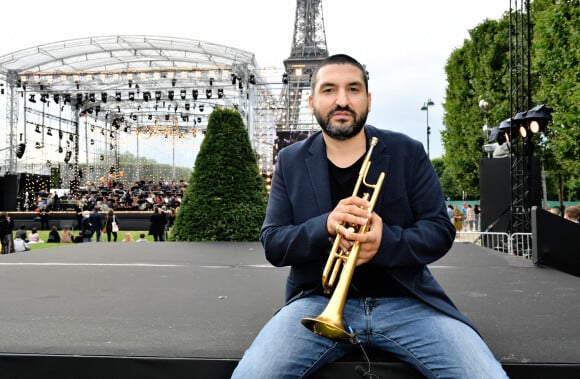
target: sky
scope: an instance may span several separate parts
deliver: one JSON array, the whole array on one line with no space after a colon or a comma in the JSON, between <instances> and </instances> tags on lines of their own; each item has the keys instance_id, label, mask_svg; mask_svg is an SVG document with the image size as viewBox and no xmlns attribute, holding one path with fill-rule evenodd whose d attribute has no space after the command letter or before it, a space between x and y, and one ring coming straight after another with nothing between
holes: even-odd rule
<instances>
[{"instance_id":1,"label":"sky","mask_svg":"<svg viewBox=\"0 0 580 379\"><path fill-rule=\"evenodd\" d=\"M322 3L327 44L330 54L343 53L350 55L366 65L370 77L369 90L372 94L372 109L367 122L381 128L404 132L426 145L427 113L420 108L430 98L435 104L427 111L432 133L430 137L430 158L441 157L444 153L440 138L444 114L442 104L445 100L446 78L444 67L453 49L460 48L469 36L468 32L486 19L498 19L510 8L510 0L383 1L371 0L327 0ZM0 22L0 56L31 47L72 39L114 35L144 35L185 38L229 46L252 52L261 67L283 67L283 60L289 57L292 42L296 4L295 0L234 0L188 1L176 0L165 2L145 0L137 1L100 0L96 2L82 2L66 0L44 1L9 1L3 8L4 16Z\"/></svg>"}]
</instances>

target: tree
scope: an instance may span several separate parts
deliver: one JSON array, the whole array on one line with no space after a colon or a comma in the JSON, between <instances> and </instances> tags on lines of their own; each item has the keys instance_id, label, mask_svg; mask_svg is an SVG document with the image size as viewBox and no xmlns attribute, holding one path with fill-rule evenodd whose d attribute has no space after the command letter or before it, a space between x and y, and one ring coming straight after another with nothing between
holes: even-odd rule
<instances>
[{"instance_id":1,"label":"tree","mask_svg":"<svg viewBox=\"0 0 580 379\"><path fill-rule=\"evenodd\" d=\"M531 15L534 27L534 35L532 47L532 68L538 79L534 86L534 101L539 104L546 104L553 108L553 122L549 125L546 138L542 142L543 161L553 180L563 184L559 190L559 200L578 199L580 175L580 108L580 8L578 0L534 0Z\"/></svg>"},{"instance_id":2,"label":"tree","mask_svg":"<svg viewBox=\"0 0 580 379\"><path fill-rule=\"evenodd\" d=\"M580 143L580 78L580 29L578 0L536 0L531 3L532 8L530 13L532 29L531 52L532 105L545 104L553 108L553 121L549 125L544 137L535 139L538 146L534 154L540 157L547 172L548 197L554 198L557 193L560 200L576 200L580 193ZM477 180L478 162L484 155L480 149L482 144L486 143L481 132L482 118L475 104L481 99L487 99L492 105L488 125L492 127L513 116L510 112L509 37L509 12L498 21L487 20L470 31L470 38L459 48L452 52L446 66L448 84L444 106L446 112L444 122L446 130L441 134L446 153L444 157L445 170L441 176L442 183L454 192L460 188L470 195L479 192Z\"/></svg>"},{"instance_id":3,"label":"tree","mask_svg":"<svg viewBox=\"0 0 580 379\"><path fill-rule=\"evenodd\" d=\"M171 238L182 241L249 241L258 239L259 231L265 215L267 196L264 181L259 172L255 155L251 147L249 137L239 112L229 109L216 108L210 116L206 134L195 162L194 170L177 215Z\"/></svg>"},{"instance_id":4,"label":"tree","mask_svg":"<svg viewBox=\"0 0 580 379\"><path fill-rule=\"evenodd\" d=\"M443 182L453 194L465 192L469 198L479 198L479 160L486 156L481 147L487 142L483 133L485 118L478 106L480 100L485 99L493 105L487 121L490 126L499 125L500 121L509 118L509 48L508 29L509 19L507 15L499 21L487 20L470 31L470 40L465 40L462 47L453 51L445 67L448 84L446 91L446 100L443 106L445 110L444 124L446 128L441 134L446 153L443 158L445 171L441 177Z\"/></svg>"}]
</instances>

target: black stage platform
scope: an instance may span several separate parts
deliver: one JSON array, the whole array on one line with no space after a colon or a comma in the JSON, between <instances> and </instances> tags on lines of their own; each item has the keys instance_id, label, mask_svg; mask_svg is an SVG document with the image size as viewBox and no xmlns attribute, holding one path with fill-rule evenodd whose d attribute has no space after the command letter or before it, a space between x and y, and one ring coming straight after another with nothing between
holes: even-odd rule
<instances>
[{"instance_id":1,"label":"black stage platform","mask_svg":"<svg viewBox=\"0 0 580 379\"><path fill-rule=\"evenodd\" d=\"M281 304L287 268L275 268L266 263L260 243L91 243L0 256L0 376L8 378L228 378L236 363L263 324ZM511 378L580 378L580 326L576 318L580 311L579 278L553 269L536 267L527 259L506 255L465 243L456 243L448 255L431 266L433 273L460 309L473 320L496 356L503 363ZM384 354L373 353L373 371L382 378L420 377L407 367ZM316 378L356 378L355 366L362 363L359 355L333 364L317 374Z\"/></svg>"}]
</instances>

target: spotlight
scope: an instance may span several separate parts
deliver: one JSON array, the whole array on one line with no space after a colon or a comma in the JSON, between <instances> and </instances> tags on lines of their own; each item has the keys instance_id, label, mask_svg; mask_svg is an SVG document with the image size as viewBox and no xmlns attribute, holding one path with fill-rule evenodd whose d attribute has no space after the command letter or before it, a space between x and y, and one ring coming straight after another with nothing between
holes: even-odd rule
<instances>
[{"instance_id":1,"label":"spotlight","mask_svg":"<svg viewBox=\"0 0 580 379\"><path fill-rule=\"evenodd\" d=\"M249 82L251 84L255 85L256 83L255 75L254 74L250 74L249 77L248 83Z\"/></svg>"},{"instance_id":2,"label":"spotlight","mask_svg":"<svg viewBox=\"0 0 580 379\"><path fill-rule=\"evenodd\" d=\"M155 100L158 101L161 99L161 91L155 91Z\"/></svg>"},{"instance_id":3,"label":"spotlight","mask_svg":"<svg viewBox=\"0 0 580 379\"><path fill-rule=\"evenodd\" d=\"M198 98L198 91L199 90L196 89L192 90L192 96L194 100L197 100Z\"/></svg>"},{"instance_id":4,"label":"spotlight","mask_svg":"<svg viewBox=\"0 0 580 379\"><path fill-rule=\"evenodd\" d=\"M29 101L33 103L36 103L35 96L34 94L31 94L29 98Z\"/></svg>"},{"instance_id":5,"label":"spotlight","mask_svg":"<svg viewBox=\"0 0 580 379\"><path fill-rule=\"evenodd\" d=\"M169 90L168 92L168 96L169 100L174 100L174 92L173 90Z\"/></svg>"},{"instance_id":6,"label":"spotlight","mask_svg":"<svg viewBox=\"0 0 580 379\"><path fill-rule=\"evenodd\" d=\"M71 95L69 94L65 94L64 97L64 103L66 104L70 104L71 102Z\"/></svg>"},{"instance_id":7,"label":"spotlight","mask_svg":"<svg viewBox=\"0 0 580 379\"><path fill-rule=\"evenodd\" d=\"M79 93L76 96L76 103L77 107L81 106L83 103L83 94Z\"/></svg>"},{"instance_id":8,"label":"spotlight","mask_svg":"<svg viewBox=\"0 0 580 379\"><path fill-rule=\"evenodd\" d=\"M47 130L47 134L48 136L52 136L52 131L50 127L48 127Z\"/></svg>"},{"instance_id":9,"label":"spotlight","mask_svg":"<svg viewBox=\"0 0 580 379\"><path fill-rule=\"evenodd\" d=\"M59 146L58 149L58 153L62 153L63 151L63 150L62 146Z\"/></svg>"},{"instance_id":10,"label":"spotlight","mask_svg":"<svg viewBox=\"0 0 580 379\"><path fill-rule=\"evenodd\" d=\"M102 92L104 93L101 93L101 100L104 104L105 103L107 102L108 94L106 92Z\"/></svg>"},{"instance_id":11,"label":"spotlight","mask_svg":"<svg viewBox=\"0 0 580 379\"><path fill-rule=\"evenodd\" d=\"M41 102L46 103L48 98L48 94L42 94L40 100Z\"/></svg>"},{"instance_id":12,"label":"spotlight","mask_svg":"<svg viewBox=\"0 0 580 379\"><path fill-rule=\"evenodd\" d=\"M132 101L134 101L135 97L135 96L134 92L129 92L128 97L129 95L129 100Z\"/></svg>"},{"instance_id":13,"label":"spotlight","mask_svg":"<svg viewBox=\"0 0 580 379\"><path fill-rule=\"evenodd\" d=\"M165 120L168 121L170 120L170 116L169 115L165 115Z\"/></svg>"},{"instance_id":14,"label":"spotlight","mask_svg":"<svg viewBox=\"0 0 580 379\"><path fill-rule=\"evenodd\" d=\"M148 91L144 92L143 93L143 100L145 101L149 101L151 98L151 93Z\"/></svg>"},{"instance_id":15,"label":"spotlight","mask_svg":"<svg viewBox=\"0 0 580 379\"><path fill-rule=\"evenodd\" d=\"M212 96L212 90L210 89L206 89L206 96L209 100Z\"/></svg>"},{"instance_id":16,"label":"spotlight","mask_svg":"<svg viewBox=\"0 0 580 379\"><path fill-rule=\"evenodd\" d=\"M148 120L152 120L152 116L150 113L148 116Z\"/></svg>"},{"instance_id":17,"label":"spotlight","mask_svg":"<svg viewBox=\"0 0 580 379\"><path fill-rule=\"evenodd\" d=\"M552 119L551 113L554 111L551 107L541 104L527 111L525 118L529 123L529 128L532 133L538 133L545 130L548 124Z\"/></svg>"},{"instance_id":18,"label":"spotlight","mask_svg":"<svg viewBox=\"0 0 580 379\"><path fill-rule=\"evenodd\" d=\"M89 102L95 102L95 94L93 93L89 93L88 98Z\"/></svg>"},{"instance_id":19,"label":"spotlight","mask_svg":"<svg viewBox=\"0 0 580 379\"><path fill-rule=\"evenodd\" d=\"M68 150L65 155L64 160L65 163L68 163L70 161L72 153L72 151Z\"/></svg>"},{"instance_id":20,"label":"spotlight","mask_svg":"<svg viewBox=\"0 0 580 379\"><path fill-rule=\"evenodd\" d=\"M36 142L35 144L35 148L37 149L41 149L43 147L40 142Z\"/></svg>"},{"instance_id":21,"label":"spotlight","mask_svg":"<svg viewBox=\"0 0 580 379\"><path fill-rule=\"evenodd\" d=\"M180 96L182 100L185 100L186 96L186 90L181 90L180 92Z\"/></svg>"},{"instance_id":22,"label":"spotlight","mask_svg":"<svg viewBox=\"0 0 580 379\"><path fill-rule=\"evenodd\" d=\"M190 103L185 103L185 110L189 111L190 109Z\"/></svg>"},{"instance_id":23,"label":"spotlight","mask_svg":"<svg viewBox=\"0 0 580 379\"><path fill-rule=\"evenodd\" d=\"M219 88L217 91L218 98L220 98L220 99L224 97L224 92L223 88Z\"/></svg>"},{"instance_id":24,"label":"spotlight","mask_svg":"<svg viewBox=\"0 0 580 379\"><path fill-rule=\"evenodd\" d=\"M200 112L203 112L204 110L204 105L202 104L200 104L199 107L198 106Z\"/></svg>"},{"instance_id":25,"label":"spotlight","mask_svg":"<svg viewBox=\"0 0 580 379\"><path fill-rule=\"evenodd\" d=\"M176 79L175 78L171 80L171 84L174 88L176 84Z\"/></svg>"},{"instance_id":26,"label":"spotlight","mask_svg":"<svg viewBox=\"0 0 580 379\"><path fill-rule=\"evenodd\" d=\"M60 95L58 94L54 94L53 97L54 102L57 104L59 103L60 99Z\"/></svg>"},{"instance_id":27,"label":"spotlight","mask_svg":"<svg viewBox=\"0 0 580 379\"><path fill-rule=\"evenodd\" d=\"M282 80L283 84L288 84L289 80L288 79L288 74L286 73L285 72L282 76Z\"/></svg>"},{"instance_id":28,"label":"spotlight","mask_svg":"<svg viewBox=\"0 0 580 379\"><path fill-rule=\"evenodd\" d=\"M121 92L116 92L115 95L116 101L121 101Z\"/></svg>"},{"instance_id":29,"label":"spotlight","mask_svg":"<svg viewBox=\"0 0 580 379\"><path fill-rule=\"evenodd\" d=\"M214 80L214 78L210 78L209 81L209 85L212 86L213 86Z\"/></svg>"},{"instance_id":30,"label":"spotlight","mask_svg":"<svg viewBox=\"0 0 580 379\"><path fill-rule=\"evenodd\" d=\"M231 76L231 81L232 85L235 85L236 83L237 77L236 75L232 73Z\"/></svg>"},{"instance_id":31,"label":"spotlight","mask_svg":"<svg viewBox=\"0 0 580 379\"><path fill-rule=\"evenodd\" d=\"M40 126L38 125L36 125L35 132L38 133L42 133L40 129Z\"/></svg>"}]
</instances>

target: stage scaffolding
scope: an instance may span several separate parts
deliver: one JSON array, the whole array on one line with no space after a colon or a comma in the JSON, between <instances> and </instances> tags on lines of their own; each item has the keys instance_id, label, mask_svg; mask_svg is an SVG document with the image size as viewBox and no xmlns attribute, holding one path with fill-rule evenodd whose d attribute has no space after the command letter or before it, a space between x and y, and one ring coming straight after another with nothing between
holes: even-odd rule
<instances>
[{"instance_id":1,"label":"stage scaffolding","mask_svg":"<svg viewBox=\"0 0 580 379\"><path fill-rule=\"evenodd\" d=\"M272 174L276 139L276 124L285 117L283 68L259 68L253 53L234 48L195 40L144 36L110 36L65 41L18 51L0 58L0 176L24 173L40 175L58 175L60 188L69 188L73 191L88 184L103 184L113 179L131 184L139 180L160 180L143 165L154 159L173 166L172 177L162 178L166 180L189 179L176 177L176 167L192 169L212 111L217 107L236 109L244 120L261 172L265 175ZM119 159L131 155L131 165Z\"/></svg>"}]
</instances>

